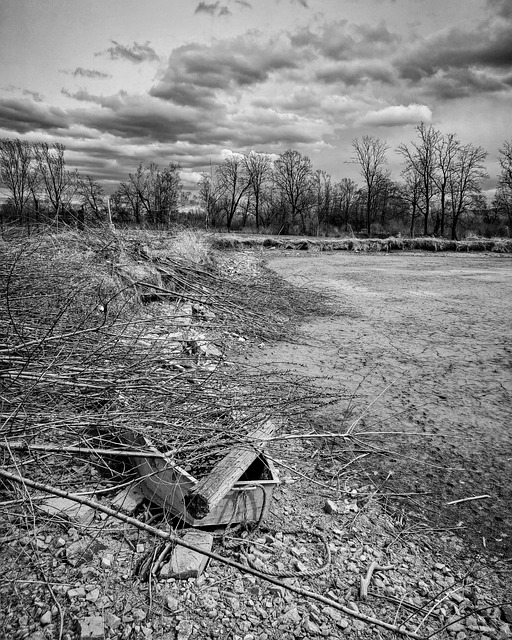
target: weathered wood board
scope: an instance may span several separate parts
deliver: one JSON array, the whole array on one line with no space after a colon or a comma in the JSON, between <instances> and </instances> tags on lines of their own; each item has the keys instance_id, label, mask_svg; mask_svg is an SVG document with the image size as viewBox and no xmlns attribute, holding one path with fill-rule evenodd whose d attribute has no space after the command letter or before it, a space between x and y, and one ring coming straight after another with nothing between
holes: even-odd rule
<instances>
[{"instance_id":1,"label":"weathered wood board","mask_svg":"<svg viewBox=\"0 0 512 640\"><path fill-rule=\"evenodd\" d=\"M185 498L198 487L199 481L172 461L165 453L159 458L133 457L132 461L141 479L140 488L147 499L183 519L186 523L196 527L211 526L248 521L256 521L265 517L270 505L273 491L279 482L275 468L262 452L260 453L248 468L240 472L240 480L235 483L211 509L208 514L201 518L195 518L186 509ZM157 451L146 438L129 431L124 437L131 444Z\"/></svg>"}]
</instances>

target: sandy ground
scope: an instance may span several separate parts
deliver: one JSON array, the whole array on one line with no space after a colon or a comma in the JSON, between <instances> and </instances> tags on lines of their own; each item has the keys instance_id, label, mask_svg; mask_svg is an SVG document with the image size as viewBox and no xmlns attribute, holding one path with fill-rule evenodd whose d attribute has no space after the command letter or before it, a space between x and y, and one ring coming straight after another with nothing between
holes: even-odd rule
<instances>
[{"instance_id":1,"label":"sandy ground","mask_svg":"<svg viewBox=\"0 0 512 640\"><path fill-rule=\"evenodd\" d=\"M512 257L493 254L343 253L330 254L283 253L270 259L269 266L294 285L326 293L333 315L308 317L293 342L280 342L259 351L259 363L279 363L279 367L315 379L323 387L339 391L340 405L327 407L314 420L322 430L342 429L359 417L355 430L360 433L360 452L376 445L380 452L360 459L361 471L385 482L383 492L417 493L405 500L409 518L432 528L459 527L462 536L477 548L510 559L512 552ZM446 502L483 495L490 497L450 505Z\"/></svg>"}]
</instances>

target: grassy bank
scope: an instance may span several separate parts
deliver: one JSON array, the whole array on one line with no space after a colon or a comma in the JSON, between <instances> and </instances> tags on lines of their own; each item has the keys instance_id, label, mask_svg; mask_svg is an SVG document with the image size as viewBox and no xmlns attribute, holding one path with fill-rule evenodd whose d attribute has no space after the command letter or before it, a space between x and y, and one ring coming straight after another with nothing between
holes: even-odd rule
<instances>
[{"instance_id":1,"label":"grassy bank","mask_svg":"<svg viewBox=\"0 0 512 640\"><path fill-rule=\"evenodd\" d=\"M221 248L240 249L244 248L294 250L327 251L379 252L402 251L426 251L485 252L512 253L512 239L497 238L491 239L475 239L455 241L441 238L425 237L410 238L394 237L383 239L293 237L249 235L219 235L214 236L214 246Z\"/></svg>"}]
</instances>

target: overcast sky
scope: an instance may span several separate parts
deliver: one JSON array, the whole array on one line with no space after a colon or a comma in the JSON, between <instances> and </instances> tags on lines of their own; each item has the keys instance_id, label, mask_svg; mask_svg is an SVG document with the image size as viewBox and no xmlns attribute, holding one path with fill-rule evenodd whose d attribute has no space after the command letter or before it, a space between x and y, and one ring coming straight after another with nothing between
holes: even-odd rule
<instances>
[{"instance_id":1,"label":"overcast sky","mask_svg":"<svg viewBox=\"0 0 512 640\"><path fill-rule=\"evenodd\" d=\"M0 136L64 143L68 165L103 181L109 192L141 162L180 162L186 187L191 186L210 163L217 164L228 151L247 152L252 149L280 154L290 147L310 156L316 168L328 171L337 181L343 177L357 178L357 167L350 163L352 140L367 133L389 141L388 157L395 179L399 179L400 159L394 151L398 143L414 139L414 127L422 121L488 150L488 169L493 179L484 186L491 190L498 174L497 151L504 141L512 139L512 0L218 0L0 0Z\"/></svg>"}]
</instances>

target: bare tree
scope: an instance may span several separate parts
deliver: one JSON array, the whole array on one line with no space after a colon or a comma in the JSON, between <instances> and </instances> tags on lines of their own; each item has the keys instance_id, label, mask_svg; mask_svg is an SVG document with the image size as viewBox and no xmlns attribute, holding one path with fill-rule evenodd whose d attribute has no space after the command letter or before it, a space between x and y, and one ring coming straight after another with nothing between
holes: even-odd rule
<instances>
[{"instance_id":1,"label":"bare tree","mask_svg":"<svg viewBox=\"0 0 512 640\"><path fill-rule=\"evenodd\" d=\"M17 139L0 139L0 178L2 182L10 192L15 214L23 224L23 219L25 207L30 196L30 182L32 155L32 150L31 146L28 142ZM30 221L28 214L27 221Z\"/></svg>"},{"instance_id":2,"label":"bare tree","mask_svg":"<svg viewBox=\"0 0 512 640\"><path fill-rule=\"evenodd\" d=\"M460 142L456 139L454 134L448 134L446 135L438 134L434 142L435 169L433 173L433 178L439 195L440 205L440 214L439 218L436 222L436 227L433 234L437 236L437 230L442 237L445 232L446 215L448 188L450 177L453 171L458 151L460 147Z\"/></svg>"},{"instance_id":3,"label":"bare tree","mask_svg":"<svg viewBox=\"0 0 512 640\"><path fill-rule=\"evenodd\" d=\"M70 172L66 170L64 157L65 149L64 145L59 143L55 143L51 146L46 143L38 143L33 146L37 171L39 175L41 185L53 210L57 223L58 223L59 216L66 201L70 201L72 196L73 182L76 178L76 172Z\"/></svg>"},{"instance_id":4,"label":"bare tree","mask_svg":"<svg viewBox=\"0 0 512 640\"><path fill-rule=\"evenodd\" d=\"M230 232L233 219L236 213L241 200L244 195L249 189L252 186L247 173L245 160L243 155L233 153L226 158L216 169L216 176L224 207L226 211L227 228Z\"/></svg>"},{"instance_id":5,"label":"bare tree","mask_svg":"<svg viewBox=\"0 0 512 640\"><path fill-rule=\"evenodd\" d=\"M342 178L339 182L335 184L334 193L336 217L340 220L341 224L344 225L345 231L348 231L348 227L351 221L351 217L357 198L358 187L356 182L348 178Z\"/></svg>"},{"instance_id":6,"label":"bare tree","mask_svg":"<svg viewBox=\"0 0 512 640\"><path fill-rule=\"evenodd\" d=\"M418 208L422 211L424 219L424 227L423 231L424 235L428 235L428 227L430 218L432 201L436 191L435 173L437 168L436 155L436 148L441 134L431 126L427 127L423 122L415 128L419 139L417 143L411 143L412 149L405 144L400 144L396 151L404 157L405 169L409 169L417 173L420 179L420 183L422 188L421 201L418 201Z\"/></svg>"},{"instance_id":7,"label":"bare tree","mask_svg":"<svg viewBox=\"0 0 512 640\"><path fill-rule=\"evenodd\" d=\"M409 233L411 237L414 237L415 231L415 225L422 189L422 184L421 177L418 172L413 169L410 165L406 165L406 168L402 171L402 176L404 180L404 187L402 191L403 197L410 207L410 224Z\"/></svg>"},{"instance_id":8,"label":"bare tree","mask_svg":"<svg viewBox=\"0 0 512 640\"><path fill-rule=\"evenodd\" d=\"M281 195L284 208L281 232L288 233L290 229L296 222L297 218L301 218L303 233L307 216L312 203L312 190L313 170L310 158L302 155L296 150L288 149L274 162L274 182Z\"/></svg>"},{"instance_id":9,"label":"bare tree","mask_svg":"<svg viewBox=\"0 0 512 640\"><path fill-rule=\"evenodd\" d=\"M383 166L387 163L386 152L389 148L386 141L370 136L363 136L362 140L354 139L352 143L354 154L352 161L360 164L360 172L365 182L366 190L366 224L367 232L370 236L373 210L377 199L382 182L383 177L388 175Z\"/></svg>"},{"instance_id":10,"label":"bare tree","mask_svg":"<svg viewBox=\"0 0 512 640\"><path fill-rule=\"evenodd\" d=\"M499 161L502 171L500 177L500 183L507 187L512 195L512 141L506 141L503 146L503 148L499 149Z\"/></svg>"},{"instance_id":11,"label":"bare tree","mask_svg":"<svg viewBox=\"0 0 512 640\"><path fill-rule=\"evenodd\" d=\"M475 147L471 144L467 144L459 147L454 165L454 170L451 172L449 180L449 194L451 201L451 235L452 239L457 239L457 227L463 214L466 213L470 206L475 201L475 197L481 193L481 184L483 180L489 177L484 165L485 160L488 154L482 147Z\"/></svg>"},{"instance_id":12,"label":"bare tree","mask_svg":"<svg viewBox=\"0 0 512 640\"><path fill-rule=\"evenodd\" d=\"M315 170L313 177L313 182L315 190L316 200L316 228L315 230L317 234L321 227L325 228L327 223L330 219L332 214L334 201L333 192L334 191L331 177L326 171L320 170Z\"/></svg>"},{"instance_id":13,"label":"bare tree","mask_svg":"<svg viewBox=\"0 0 512 640\"><path fill-rule=\"evenodd\" d=\"M261 201L265 183L270 179L272 171L272 160L269 154L252 151L244 157L244 162L246 174L251 187L254 198L254 211L256 227L259 231L260 223L260 219Z\"/></svg>"},{"instance_id":14,"label":"bare tree","mask_svg":"<svg viewBox=\"0 0 512 640\"><path fill-rule=\"evenodd\" d=\"M102 185L89 175L84 177L80 176L78 179L77 188L77 195L83 207L98 219L101 219L105 208L104 201L105 194Z\"/></svg>"}]
</instances>

